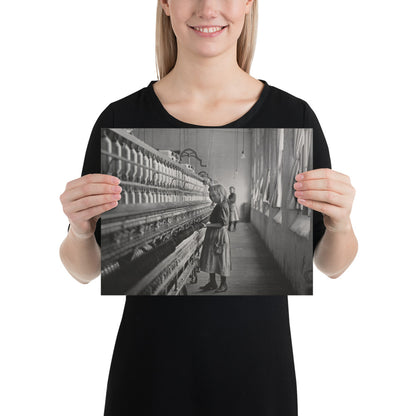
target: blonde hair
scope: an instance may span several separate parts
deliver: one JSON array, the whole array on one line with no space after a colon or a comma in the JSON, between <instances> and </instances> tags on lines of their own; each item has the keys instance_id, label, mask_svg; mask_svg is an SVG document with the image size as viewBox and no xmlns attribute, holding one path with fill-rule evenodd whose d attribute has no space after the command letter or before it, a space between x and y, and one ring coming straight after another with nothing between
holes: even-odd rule
<instances>
[{"instance_id":1,"label":"blonde hair","mask_svg":"<svg viewBox=\"0 0 416 416\"><path fill-rule=\"evenodd\" d=\"M159 80L169 73L175 65L177 57L177 45L176 38L170 21L170 17L166 15L161 5L160 0L157 0L156 23L156 68ZM242 31L237 42L237 63L245 72L249 73L254 54L257 35L258 17L258 9L257 4L258 0L253 0L249 15L245 15L245 20Z\"/></svg>"},{"instance_id":2,"label":"blonde hair","mask_svg":"<svg viewBox=\"0 0 416 416\"><path fill-rule=\"evenodd\" d=\"M214 184L209 187L209 191L212 193L214 193L220 197L222 203L228 199L228 195L226 190L223 185L222 185L218 183L216 184Z\"/></svg>"}]
</instances>

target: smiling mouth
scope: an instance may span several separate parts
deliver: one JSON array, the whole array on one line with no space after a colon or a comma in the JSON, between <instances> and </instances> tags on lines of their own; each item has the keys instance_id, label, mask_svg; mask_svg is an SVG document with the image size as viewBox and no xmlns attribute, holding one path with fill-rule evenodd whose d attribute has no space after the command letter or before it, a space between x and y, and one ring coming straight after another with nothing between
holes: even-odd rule
<instances>
[{"instance_id":1,"label":"smiling mouth","mask_svg":"<svg viewBox=\"0 0 416 416\"><path fill-rule=\"evenodd\" d=\"M228 25L224 26L189 26L193 29L203 33L213 33L218 32L222 30L228 26Z\"/></svg>"}]
</instances>

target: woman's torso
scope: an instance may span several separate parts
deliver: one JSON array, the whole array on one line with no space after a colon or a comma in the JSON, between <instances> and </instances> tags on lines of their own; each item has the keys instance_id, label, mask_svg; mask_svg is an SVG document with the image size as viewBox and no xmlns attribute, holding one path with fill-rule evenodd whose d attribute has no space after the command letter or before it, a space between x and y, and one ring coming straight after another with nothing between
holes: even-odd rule
<instances>
[{"instance_id":1,"label":"woman's torso","mask_svg":"<svg viewBox=\"0 0 416 416\"><path fill-rule=\"evenodd\" d=\"M229 211L229 207L227 202L223 201L216 204L210 216L210 222L213 223L224 223L224 219L225 221L227 216L228 218ZM224 226L228 225L229 224L224 224Z\"/></svg>"},{"instance_id":2,"label":"woman's torso","mask_svg":"<svg viewBox=\"0 0 416 416\"><path fill-rule=\"evenodd\" d=\"M230 207L230 208L235 206L236 202L236 195L235 193L231 193L228 197L228 203Z\"/></svg>"},{"instance_id":3,"label":"woman's torso","mask_svg":"<svg viewBox=\"0 0 416 416\"><path fill-rule=\"evenodd\" d=\"M217 386L222 382L234 391L233 404L233 414L259 414L258 409L267 409L262 413L293 415L286 410L296 407L296 384L289 321L287 296L186 296L178 297L140 296L127 296L112 360L107 391L107 415L124 406L132 412L145 412L156 405L161 414L173 414L172 409L177 405L186 415L191 401L190 395L200 399L201 410L218 405L222 398ZM108 106L95 123L87 149L82 174L100 172L100 150L101 128L204 128L177 119L165 109L153 90L154 80L148 86ZM248 128L314 127L314 167L330 167L326 143L318 122L305 102L263 82L264 86L259 98L241 117L219 128ZM99 220L96 232L97 242L101 241ZM136 400L139 389L143 389L142 399ZM320 227L313 237L323 235Z\"/></svg>"}]
</instances>

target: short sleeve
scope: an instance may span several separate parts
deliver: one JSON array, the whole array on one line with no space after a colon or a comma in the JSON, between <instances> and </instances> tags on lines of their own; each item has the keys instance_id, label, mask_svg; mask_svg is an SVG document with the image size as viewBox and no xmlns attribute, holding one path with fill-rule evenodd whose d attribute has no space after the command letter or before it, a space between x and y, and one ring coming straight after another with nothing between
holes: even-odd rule
<instances>
[{"instance_id":1,"label":"short sleeve","mask_svg":"<svg viewBox=\"0 0 416 416\"><path fill-rule=\"evenodd\" d=\"M313 169L326 168L331 168L331 161L328 146L319 122L315 114L308 104L305 102L304 125L305 128L313 128ZM314 252L317 245L325 233L325 226L323 220L323 215L317 211L313 211L313 250Z\"/></svg>"},{"instance_id":2,"label":"short sleeve","mask_svg":"<svg viewBox=\"0 0 416 416\"><path fill-rule=\"evenodd\" d=\"M101 128L113 127L114 119L111 104L100 114L93 127L87 146L81 175L82 176L93 173L101 173L101 161L100 157L101 149ZM101 219L99 219L96 226L95 235L96 240L99 246L101 246ZM69 224L68 230L69 232L70 225Z\"/></svg>"}]
</instances>

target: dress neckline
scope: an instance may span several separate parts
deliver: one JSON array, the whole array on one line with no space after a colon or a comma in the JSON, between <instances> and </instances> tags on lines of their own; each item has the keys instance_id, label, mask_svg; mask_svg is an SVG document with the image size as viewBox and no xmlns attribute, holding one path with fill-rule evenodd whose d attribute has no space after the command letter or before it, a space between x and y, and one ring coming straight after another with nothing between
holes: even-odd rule
<instances>
[{"instance_id":1,"label":"dress neckline","mask_svg":"<svg viewBox=\"0 0 416 416\"><path fill-rule=\"evenodd\" d=\"M170 114L164 107L156 94L154 90L153 84L158 81L153 80L149 83L148 88L150 92L152 100L160 112L163 118L170 123L177 127L210 128L238 127L242 126L256 114L262 106L269 92L270 87L266 81L259 79L264 85L260 95L258 99L248 111L239 118L231 122L224 125L214 126L210 126L198 125L185 122L178 119Z\"/></svg>"}]
</instances>

